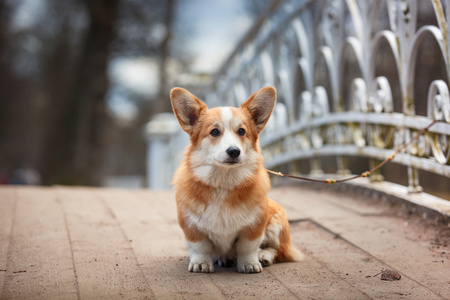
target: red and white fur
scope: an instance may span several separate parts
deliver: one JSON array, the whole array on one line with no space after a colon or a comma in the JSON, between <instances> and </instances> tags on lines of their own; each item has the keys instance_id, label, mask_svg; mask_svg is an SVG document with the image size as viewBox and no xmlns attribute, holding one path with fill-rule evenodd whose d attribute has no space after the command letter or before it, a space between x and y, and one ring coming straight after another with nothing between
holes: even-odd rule
<instances>
[{"instance_id":1,"label":"red and white fur","mask_svg":"<svg viewBox=\"0 0 450 300\"><path fill-rule=\"evenodd\" d=\"M176 190L176 198L179 224L184 232L189 251L190 261L188 270L194 272L214 272L214 262L221 266L228 266L237 261L237 270L242 273L257 273L262 271L262 266L267 266L276 262L299 261L304 255L292 246L286 214L283 208L267 196L270 186L270 179L264 167L258 141L258 136L264 128L273 110L276 100L276 90L269 86L256 92L238 108L232 107L222 107L210 109L201 101L188 91L181 88L174 88L171 92L171 99L174 112L183 130L189 134L191 144L186 148L185 156L173 179Z\"/></svg>"}]
</instances>

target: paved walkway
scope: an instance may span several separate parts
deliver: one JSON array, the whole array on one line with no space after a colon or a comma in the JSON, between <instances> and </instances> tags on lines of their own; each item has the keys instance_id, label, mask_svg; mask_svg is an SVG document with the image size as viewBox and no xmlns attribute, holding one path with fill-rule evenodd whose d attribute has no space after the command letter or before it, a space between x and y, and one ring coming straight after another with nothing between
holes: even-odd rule
<instances>
[{"instance_id":1,"label":"paved walkway","mask_svg":"<svg viewBox=\"0 0 450 300\"><path fill-rule=\"evenodd\" d=\"M110 299L114 298L139 299L396 299L450 299L450 228L434 226L416 217L405 218L399 209L383 203L366 200L362 197L294 187L275 188L271 193L271 197L281 203L288 211L294 243L308 256L303 262L278 264L265 268L261 274L238 274L235 269L216 268L216 274L194 274L187 271L188 260L182 233L177 224L174 192L168 191L74 188L0 187L0 299ZM401 280L382 281L380 272L387 269L399 272Z\"/></svg>"}]
</instances>

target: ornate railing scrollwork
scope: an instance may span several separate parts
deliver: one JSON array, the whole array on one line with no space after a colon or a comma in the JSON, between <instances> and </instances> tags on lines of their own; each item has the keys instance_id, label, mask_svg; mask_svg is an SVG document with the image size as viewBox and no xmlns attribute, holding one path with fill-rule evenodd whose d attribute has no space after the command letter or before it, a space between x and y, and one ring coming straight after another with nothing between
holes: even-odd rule
<instances>
[{"instance_id":1,"label":"ornate railing scrollwork","mask_svg":"<svg viewBox=\"0 0 450 300\"><path fill-rule=\"evenodd\" d=\"M449 90L450 68L449 59L450 55L449 44L450 0L320 0L286 1L276 0L280 3L276 10L268 11L243 40L217 74L209 89L205 93L206 101L214 105L235 105L241 103L251 93L265 85L276 85L279 101L260 141L268 168L288 167L297 173L296 161L309 160L311 173L321 173L320 158L334 156L337 160L335 173L345 174L348 168L346 156L368 157L372 164L388 156L434 120L439 120L425 135L420 137L403 152L396 156L393 162L407 167L409 191L421 191L417 170L423 170L443 176L444 180L450 178L450 95ZM429 71L432 76L434 71L427 68L442 68L440 77L422 76L430 81L418 86L417 79ZM436 62L430 64L422 59L424 45L435 52ZM427 93L428 97L417 97L419 88ZM419 23L418 13L424 14Z\"/></svg>"}]
</instances>

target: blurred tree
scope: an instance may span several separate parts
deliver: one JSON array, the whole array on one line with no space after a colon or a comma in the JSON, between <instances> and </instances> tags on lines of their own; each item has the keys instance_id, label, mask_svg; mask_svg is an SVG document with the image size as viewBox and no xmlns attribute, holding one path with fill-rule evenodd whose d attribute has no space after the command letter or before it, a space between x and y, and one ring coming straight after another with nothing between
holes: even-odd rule
<instances>
[{"instance_id":1,"label":"blurred tree","mask_svg":"<svg viewBox=\"0 0 450 300\"><path fill-rule=\"evenodd\" d=\"M9 96L5 86L9 84L8 79L11 78L10 73L10 69L7 61L8 53L9 29L9 25L11 13L11 10L5 1L0 1L0 83L0 104L0 167L0 174L7 171L1 169L3 168L8 168L7 162L8 150L6 145L8 130L8 116L10 112L10 105L6 100Z\"/></svg>"},{"instance_id":2,"label":"blurred tree","mask_svg":"<svg viewBox=\"0 0 450 300\"><path fill-rule=\"evenodd\" d=\"M168 79L167 61L171 54L170 47L170 43L172 38L173 26L173 20L175 4L175 0L166 0L166 7L163 21L165 29L163 33L162 41L161 41L159 49L159 74L160 80L159 85L159 89L156 101L157 104L156 109L156 113L171 111L171 106L169 101L166 101L168 97L169 92Z\"/></svg>"},{"instance_id":3,"label":"blurred tree","mask_svg":"<svg viewBox=\"0 0 450 300\"><path fill-rule=\"evenodd\" d=\"M0 167L11 171L25 166L38 169L42 173L45 184L72 184L101 185L108 162L117 163L115 171L121 168L130 172L143 174L145 163L145 142L142 137L142 127L154 112L170 110L169 101L162 105L156 104L157 98L167 100L167 92L171 79L166 67L170 61L173 36L172 31L173 16L176 6L175 0L164 1L152 0L43 0L38 3L33 0L20 0L16 1L0 0L0 106ZM154 96L128 95L129 101L135 101L138 108L138 117L125 123L110 117L107 103L108 95L111 91L108 70L111 61L118 58L134 60L138 57L152 58L159 66L159 81L162 85ZM124 153L128 156L119 164Z\"/></svg>"},{"instance_id":4,"label":"blurred tree","mask_svg":"<svg viewBox=\"0 0 450 300\"><path fill-rule=\"evenodd\" d=\"M119 0L106 0L92 1L84 0L87 10L88 25L82 45L80 54L75 64L71 64L70 54L67 48L69 44L67 32L67 17L63 21L59 37L53 51L55 55L51 57L62 60L58 62L50 61L50 67L55 69L48 76L56 81L51 82L50 90L55 88L59 90L48 93L55 96L54 102L60 104L49 127L47 142L45 146L43 175L44 183L49 184L55 183L93 185L97 185L101 183L104 167L108 121L106 107L106 94L109 86L107 73L108 61L110 54L110 45L115 36L115 25L117 20ZM55 78L54 76L64 75L67 66L70 66L68 82L64 82L66 78Z\"/></svg>"},{"instance_id":5,"label":"blurred tree","mask_svg":"<svg viewBox=\"0 0 450 300\"><path fill-rule=\"evenodd\" d=\"M10 106L6 99L9 98L7 93L6 86L9 83L7 79L11 78L9 65L7 61L8 53L9 29L9 25L11 14L11 10L5 1L0 1L0 82L3 84L0 84L0 105L0 164L4 169L6 166L6 156L7 151L5 142L7 133L8 123L8 117Z\"/></svg>"},{"instance_id":6,"label":"blurred tree","mask_svg":"<svg viewBox=\"0 0 450 300\"><path fill-rule=\"evenodd\" d=\"M75 86L75 81L77 77L77 72L81 71L79 66L81 62L80 50L86 29L86 25L79 29L75 24L79 18L86 18L85 8L81 2L66 0L48 0L46 14L51 23L48 34L40 39L46 42L39 55L41 79L40 86L40 92L44 100L44 109L41 114L45 129L42 133L44 142L41 163L41 168L45 184L63 184L76 183L74 168L75 145L78 139L76 129L79 120L76 96L71 94Z\"/></svg>"},{"instance_id":7,"label":"blurred tree","mask_svg":"<svg viewBox=\"0 0 450 300\"><path fill-rule=\"evenodd\" d=\"M31 125L34 118L32 111L35 107L30 96L30 91L34 83L26 78L23 74L18 74L21 68L14 66L14 63L22 53L17 51L17 38L12 32L12 22L17 3L13 1L0 0L0 5L0 173L11 171L19 165L25 167L32 163L35 157L26 153L37 149L31 145L32 135L35 129ZM24 66L29 67L31 64Z\"/></svg>"},{"instance_id":8,"label":"blurred tree","mask_svg":"<svg viewBox=\"0 0 450 300\"><path fill-rule=\"evenodd\" d=\"M109 172L113 174L145 174L146 148L146 142L142 134L143 127L150 119L152 115L160 112L171 111L170 101L168 95L170 88L173 84L176 75L173 71L174 60L180 69L186 59L186 51L178 52L174 51L181 43L184 35L174 33L175 14L178 2L174 0L163 1L153 0L127 0L122 2L121 15L120 19L118 37L114 43L113 51L115 57L144 57L149 58L157 64L158 74L158 87L154 95L146 95L129 93L127 97L133 102L137 109L137 115L134 119L125 121L115 120L114 124L113 143L109 158Z\"/></svg>"}]
</instances>

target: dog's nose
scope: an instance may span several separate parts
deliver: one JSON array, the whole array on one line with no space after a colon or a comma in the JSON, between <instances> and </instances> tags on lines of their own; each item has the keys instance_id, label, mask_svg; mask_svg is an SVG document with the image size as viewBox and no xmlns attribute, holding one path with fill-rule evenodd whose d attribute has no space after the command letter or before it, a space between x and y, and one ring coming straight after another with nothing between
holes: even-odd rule
<instances>
[{"instance_id":1,"label":"dog's nose","mask_svg":"<svg viewBox=\"0 0 450 300\"><path fill-rule=\"evenodd\" d=\"M236 147L231 147L226 150L226 151L229 156L234 159L238 157L239 157L240 153L240 149Z\"/></svg>"}]
</instances>

